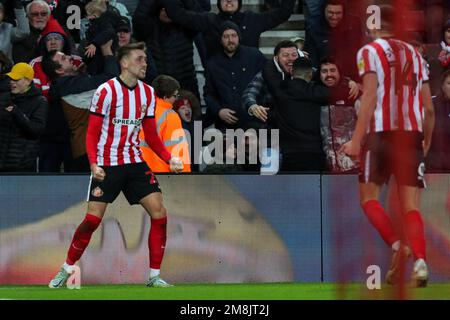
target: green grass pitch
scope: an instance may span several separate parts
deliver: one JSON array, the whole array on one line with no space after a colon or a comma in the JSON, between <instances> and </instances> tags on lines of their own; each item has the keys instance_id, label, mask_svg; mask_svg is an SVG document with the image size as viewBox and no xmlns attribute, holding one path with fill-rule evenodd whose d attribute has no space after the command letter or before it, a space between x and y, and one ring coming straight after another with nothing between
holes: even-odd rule
<instances>
[{"instance_id":1,"label":"green grass pitch","mask_svg":"<svg viewBox=\"0 0 450 320\"><path fill-rule=\"evenodd\" d=\"M170 288L148 288L143 285L83 285L80 290L74 289L70 290L65 287L58 289L51 289L44 285L22 286L0 286L0 299L41 300L171 300L313 300L358 299L398 299L397 288L385 285L379 290L368 290L362 283L354 284L339 285L328 283L265 283L263 284L180 284ZM426 288L407 288L406 299L441 299L450 300L450 283L444 284L431 284Z\"/></svg>"}]
</instances>

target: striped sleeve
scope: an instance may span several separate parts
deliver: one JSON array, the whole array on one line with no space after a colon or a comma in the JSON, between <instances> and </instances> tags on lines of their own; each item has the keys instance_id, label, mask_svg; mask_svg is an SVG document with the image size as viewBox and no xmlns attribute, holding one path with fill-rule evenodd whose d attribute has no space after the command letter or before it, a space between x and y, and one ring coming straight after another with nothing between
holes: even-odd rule
<instances>
[{"instance_id":1,"label":"striped sleeve","mask_svg":"<svg viewBox=\"0 0 450 320\"><path fill-rule=\"evenodd\" d=\"M98 88L92 98L90 108L90 112L102 115L106 115L109 110L111 99L110 95L108 92L107 87L107 83L105 83Z\"/></svg>"},{"instance_id":2,"label":"striped sleeve","mask_svg":"<svg viewBox=\"0 0 450 320\"><path fill-rule=\"evenodd\" d=\"M429 81L429 75L428 64L419 53L419 57L421 68L421 70L423 82L425 82Z\"/></svg>"},{"instance_id":3,"label":"striped sleeve","mask_svg":"<svg viewBox=\"0 0 450 320\"><path fill-rule=\"evenodd\" d=\"M376 73L376 66L374 54L372 50L370 50L368 46L364 46L358 51L357 58L357 65L359 73L361 77L366 74L371 72Z\"/></svg>"}]
</instances>

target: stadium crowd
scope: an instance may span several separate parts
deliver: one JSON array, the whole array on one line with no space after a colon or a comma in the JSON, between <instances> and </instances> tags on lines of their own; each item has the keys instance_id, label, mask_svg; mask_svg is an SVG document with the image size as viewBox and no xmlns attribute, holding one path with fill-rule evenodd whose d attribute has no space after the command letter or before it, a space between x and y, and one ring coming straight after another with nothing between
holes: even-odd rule
<instances>
[{"instance_id":1,"label":"stadium crowd","mask_svg":"<svg viewBox=\"0 0 450 320\"><path fill-rule=\"evenodd\" d=\"M297 172L304 171L354 173L359 165L339 150L350 138L355 126L361 89L356 60L357 50L370 41L365 19L368 1L336 0L269 0L260 13L242 9L242 0L217 0L217 10L211 10L210 0L127 0L123 3L116 0L0 0L0 172L90 172L86 149L86 133L91 99L96 89L108 79L118 76L120 72L115 54L117 49L132 42L144 41L147 49L147 69L144 81L154 87L160 102L156 112L158 132L164 144L172 150L188 150L185 172L260 172L261 163L217 164L202 167L195 163L193 141L198 138L193 121L201 122L203 130L214 127L223 132L229 129L279 129L280 172ZM427 172L450 172L450 74L450 28L449 1L402 0L411 11L406 10L405 39L419 50L428 64L436 118L433 140L426 164ZM274 49L273 55L269 60L259 49L261 34L288 21L291 15L300 12L305 13L305 38L281 39ZM206 82L201 89L194 63L194 48L199 52ZM183 128L191 138L170 135L178 128ZM224 158L236 159L236 149L225 151ZM154 172L169 172L164 167L149 163ZM231 138L224 134L223 144L227 150ZM186 147L173 148L178 142ZM422 21L417 12L424 12ZM132 13L126 6L136 8Z\"/></svg>"}]
</instances>

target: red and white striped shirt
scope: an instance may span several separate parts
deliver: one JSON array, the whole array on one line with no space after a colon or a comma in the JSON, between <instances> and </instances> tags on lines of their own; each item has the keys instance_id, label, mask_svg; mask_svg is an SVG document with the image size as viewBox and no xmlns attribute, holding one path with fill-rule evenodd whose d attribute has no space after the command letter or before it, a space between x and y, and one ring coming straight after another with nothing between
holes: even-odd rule
<instances>
[{"instance_id":1,"label":"red and white striped shirt","mask_svg":"<svg viewBox=\"0 0 450 320\"><path fill-rule=\"evenodd\" d=\"M146 118L154 118L156 97L153 88L139 80L135 88L130 88L117 77L109 80L99 87L93 97L90 109L91 112L103 116L103 121L100 136L97 145L97 165L112 166L134 163L144 162L139 146L140 142L139 133L143 119Z\"/></svg>"},{"instance_id":2,"label":"red and white striped shirt","mask_svg":"<svg viewBox=\"0 0 450 320\"><path fill-rule=\"evenodd\" d=\"M378 79L377 98L377 104L367 132L377 132L401 130L404 131L423 131L423 127L424 113L421 94L422 84L428 80L428 75L427 66L425 61L414 47L402 41L394 39L378 39L362 47L357 54L357 61L360 76L371 72L376 73Z\"/></svg>"}]
</instances>

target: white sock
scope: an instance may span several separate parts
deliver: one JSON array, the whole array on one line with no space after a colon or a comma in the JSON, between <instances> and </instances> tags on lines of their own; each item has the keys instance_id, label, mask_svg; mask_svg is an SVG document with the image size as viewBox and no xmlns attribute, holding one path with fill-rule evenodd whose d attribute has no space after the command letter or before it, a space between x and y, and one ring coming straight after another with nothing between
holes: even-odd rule
<instances>
[{"instance_id":1,"label":"white sock","mask_svg":"<svg viewBox=\"0 0 450 320\"><path fill-rule=\"evenodd\" d=\"M66 263L68 262L63 262L65 263L61 266L65 269L63 270L66 270L67 272L67 270L70 266L70 265Z\"/></svg>"},{"instance_id":2,"label":"white sock","mask_svg":"<svg viewBox=\"0 0 450 320\"><path fill-rule=\"evenodd\" d=\"M152 278L160 275L160 269L154 269L150 268L150 278Z\"/></svg>"},{"instance_id":3,"label":"white sock","mask_svg":"<svg viewBox=\"0 0 450 320\"><path fill-rule=\"evenodd\" d=\"M401 244L400 240L398 240L391 245L393 246L391 246L393 251L398 251L400 248L400 244Z\"/></svg>"}]
</instances>

